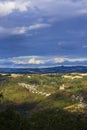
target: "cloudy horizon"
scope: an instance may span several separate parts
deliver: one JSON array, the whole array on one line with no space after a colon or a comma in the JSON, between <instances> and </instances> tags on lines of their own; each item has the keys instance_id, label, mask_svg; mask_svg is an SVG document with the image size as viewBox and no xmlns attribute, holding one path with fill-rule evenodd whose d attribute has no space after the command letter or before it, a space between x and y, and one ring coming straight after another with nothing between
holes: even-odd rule
<instances>
[{"instance_id":1,"label":"cloudy horizon","mask_svg":"<svg viewBox=\"0 0 87 130\"><path fill-rule=\"evenodd\" d=\"M18 0L20 1L14 0L0 0L0 67L3 68L30 68L43 67L47 67L65 65L69 65L73 66L78 65L87 65L87 11L87 1L85 0L37 0L39 1L33 0Z\"/></svg>"}]
</instances>

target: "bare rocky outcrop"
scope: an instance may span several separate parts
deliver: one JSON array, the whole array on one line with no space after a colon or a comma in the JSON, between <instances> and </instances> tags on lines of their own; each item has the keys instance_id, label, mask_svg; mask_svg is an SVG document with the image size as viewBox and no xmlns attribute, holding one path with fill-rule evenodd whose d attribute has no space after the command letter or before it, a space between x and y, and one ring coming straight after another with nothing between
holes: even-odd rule
<instances>
[{"instance_id":1,"label":"bare rocky outcrop","mask_svg":"<svg viewBox=\"0 0 87 130\"><path fill-rule=\"evenodd\" d=\"M50 96L52 94L50 93L43 92L38 90L38 86L34 85L32 85L24 83L18 83L18 85L23 87L30 91L30 92L43 95L46 96Z\"/></svg>"}]
</instances>

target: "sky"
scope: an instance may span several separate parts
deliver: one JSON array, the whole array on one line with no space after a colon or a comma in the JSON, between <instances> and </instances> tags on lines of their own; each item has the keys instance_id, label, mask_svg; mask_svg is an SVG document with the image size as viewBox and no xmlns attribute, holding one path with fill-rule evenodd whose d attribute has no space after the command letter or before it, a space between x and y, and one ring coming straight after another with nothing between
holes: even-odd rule
<instances>
[{"instance_id":1,"label":"sky","mask_svg":"<svg viewBox=\"0 0 87 130\"><path fill-rule=\"evenodd\" d=\"M87 65L87 0L0 0L0 67L3 68L31 68L44 67L59 66L64 65L68 66L83 65Z\"/></svg>"}]
</instances>

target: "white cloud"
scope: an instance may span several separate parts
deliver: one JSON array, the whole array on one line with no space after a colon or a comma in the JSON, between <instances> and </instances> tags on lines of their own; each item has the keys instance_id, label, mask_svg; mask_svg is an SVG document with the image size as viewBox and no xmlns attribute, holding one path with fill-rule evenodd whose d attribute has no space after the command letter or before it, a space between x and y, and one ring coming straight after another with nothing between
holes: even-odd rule
<instances>
[{"instance_id":1,"label":"white cloud","mask_svg":"<svg viewBox=\"0 0 87 130\"><path fill-rule=\"evenodd\" d=\"M42 66L47 67L62 65L78 65L78 63L82 65L84 65L85 62L85 66L87 62L87 58L80 58L82 57L74 58L59 57L55 56L57 57L42 56L21 56L19 57L15 57L4 59L0 59L0 65L3 66L5 65L7 67L16 67L16 68L21 66L21 68L26 67L30 67L30 68L34 67L32 68L39 67L44 67Z\"/></svg>"},{"instance_id":2,"label":"white cloud","mask_svg":"<svg viewBox=\"0 0 87 130\"><path fill-rule=\"evenodd\" d=\"M27 11L30 6L31 8L31 4L30 0L18 0L20 1L16 0L15 3L15 9L19 10L21 12Z\"/></svg>"},{"instance_id":3,"label":"white cloud","mask_svg":"<svg viewBox=\"0 0 87 130\"><path fill-rule=\"evenodd\" d=\"M29 26L30 27L27 29L32 30L43 28L50 27L52 25L44 23L38 23L40 24L36 24Z\"/></svg>"},{"instance_id":4,"label":"white cloud","mask_svg":"<svg viewBox=\"0 0 87 130\"><path fill-rule=\"evenodd\" d=\"M4 1L0 1L0 16L5 16L15 11L23 12L25 11L32 12L37 15L38 14L43 17L43 16L47 16L50 17L51 21L53 18L54 20L56 19L58 20L74 16L83 14L87 14L87 0L75 0L77 1L71 0L36 0L38 1L34 0L12 0L14 1L8 0L9 1L5 0ZM30 17L32 17L31 15Z\"/></svg>"},{"instance_id":5,"label":"white cloud","mask_svg":"<svg viewBox=\"0 0 87 130\"><path fill-rule=\"evenodd\" d=\"M10 33L13 34L20 34L18 35L26 33L28 31L28 27L18 27L10 29Z\"/></svg>"},{"instance_id":6,"label":"white cloud","mask_svg":"<svg viewBox=\"0 0 87 130\"><path fill-rule=\"evenodd\" d=\"M45 64L45 61L43 59L39 59L42 57L35 56L31 57L33 56L24 56L22 57L15 57L7 60L9 60L9 61L14 63L15 64L22 64L23 65L27 64L34 65L32 64L36 65Z\"/></svg>"},{"instance_id":7,"label":"white cloud","mask_svg":"<svg viewBox=\"0 0 87 130\"><path fill-rule=\"evenodd\" d=\"M51 56L53 57L49 56L51 57L47 56L22 56L18 57L8 58L7 61L12 62L16 64L41 64L52 63L50 64L56 63L60 63L58 64L65 62L66 61L71 62L86 61L87 61L87 58L80 58L82 57L74 58L60 57L55 57ZM4 62L7 60L5 59L0 59L0 62Z\"/></svg>"},{"instance_id":8,"label":"white cloud","mask_svg":"<svg viewBox=\"0 0 87 130\"><path fill-rule=\"evenodd\" d=\"M0 1L0 16L4 16L9 14L17 10L17 11L22 12L27 11L29 6L30 6L30 1L26 1L26 0L25 1L21 0L17 1L17 0L12 1L10 0L8 1Z\"/></svg>"},{"instance_id":9,"label":"white cloud","mask_svg":"<svg viewBox=\"0 0 87 130\"><path fill-rule=\"evenodd\" d=\"M27 62L22 60L14 59L10 59L11 62L15 64L23 64L21 65L27 64Z\"/></svg>"},{"instance_id":10,"label":"white cloud","mask_svg":"<svg viewBox=\"0 0 87 130\"><path fill-rule=\"evenodd\" d=\"M65 59L63 58L54 58L54 63L61 63L65 61Z\"/></svg>"},{"instance_id":11,"label":"white cloud","mask_svg":"<svg viewBox=\"0 0 87 130\"><path fill-rule=\"evenodd\" d=\"M29 26L18 27L14 28L10 28L0 27L0 33L1 37L3 35L15 35L13 34L19 35L24 34L28 31L39 29L46 28L51 26L51 24L43 23L36 23L38 24L34 24ZM31 35L30 34L30 36L31 36Z\"/></svg>"},{"instance_id":12,"label":"white cloud","mask_svg":"<svg viewBox=\"0 0 87 130\"><path fill-rule=\"evenodd\" d=\"M29 26L22 27L18 27L10 29L10 33L13 34L23 34L27 32L28 31L39 29L46 28L51 26L51 24L43 23L35 23L37 24L33 24ZM8 28L8 30L9 30L9 29Z\"/></svg>"},{"instance_id":13,"label":"white cloud","mask_svg":"<svg viewBox=\"0 0 87 130\"><path fill-rule=\"evenodd\" d=\"M72 17L77 15L81 15L87 13L87 0L75 0L77 1L71 0L37 0L39 1L34 0L30 0L31 4L33 8L32 8L34 13L37 13L35 14L40 13L42 17L43 16L48 16L50 20L49 21L61 20L63 19Z\"/></svg>"},{"instance_id":14,"label":"white cloud","mask_svg":"<svg viewBox=\"0 0 87 130\"><path fill-rule=\"evenodd\" d=\"M28 64L44 64L45 62L44 61L33 58L31 58L28 62Z\"/></svg>"},{"instance_id":15,"label":"white cloud","mask_svg":"<svg viewBox=\"0 0 87 130\"><path fill-rule=\"evenodd\" d=\"M78 62L87 61L87 58L66 58L66 61L73 62Z\"/></svg>"},{"instance_id":16,"label":"white cloud","mask_svg":"<svg viewBox=\"0 0 87 130\"><path fill-rule=\"evenodd\" d=\"M73 58L61 57L63 58L59 57L56 57L51 60L55 63L62 63L67 61L68 62L72 62L70 63L75 62L80 62L87 61L87 58L80 58L82 57L77 58Z\"/></svg>"},{"instance_id":17,"label":"white cloud","mask_svg":"<svg viewBox=\"0 0 87 130\"><path fill-rule=\"evenodd\" d=\"M0 2L0 16L4 16L9 14L12 13L15 8L15 3L10 1L11 2Z\"/></svg>"}]
</instances>

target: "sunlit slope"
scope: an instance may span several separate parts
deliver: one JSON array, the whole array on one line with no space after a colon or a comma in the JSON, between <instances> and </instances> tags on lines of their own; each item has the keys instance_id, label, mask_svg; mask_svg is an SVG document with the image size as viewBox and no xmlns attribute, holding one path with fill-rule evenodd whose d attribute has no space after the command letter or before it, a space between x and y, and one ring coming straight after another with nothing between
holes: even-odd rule
<instances>
[{"instance_id":1,"label":"sunlit slope","mask_svg":"<svg viewBox=\"0 0 87 130\"><path fill-rule=\"evenodd\" d=\"M1 96L0 98L1 106L3 106L4 104L5 107L9 105L14 105L17 110L17 107L19 111L24 111L29 112L30 110L33 111L38 111L50 108L57 108L66 109L72 111L76 111L81 109L81 111L86 108L87 96L87 78L86 74L81 74L74 73L70 74L31 74L33 75L26 74L18 75L20 74L3 75L2 74L0 78L1 82L0 87L1 94L3 94L3 99Z\"/></svg>"}]
</instances>

